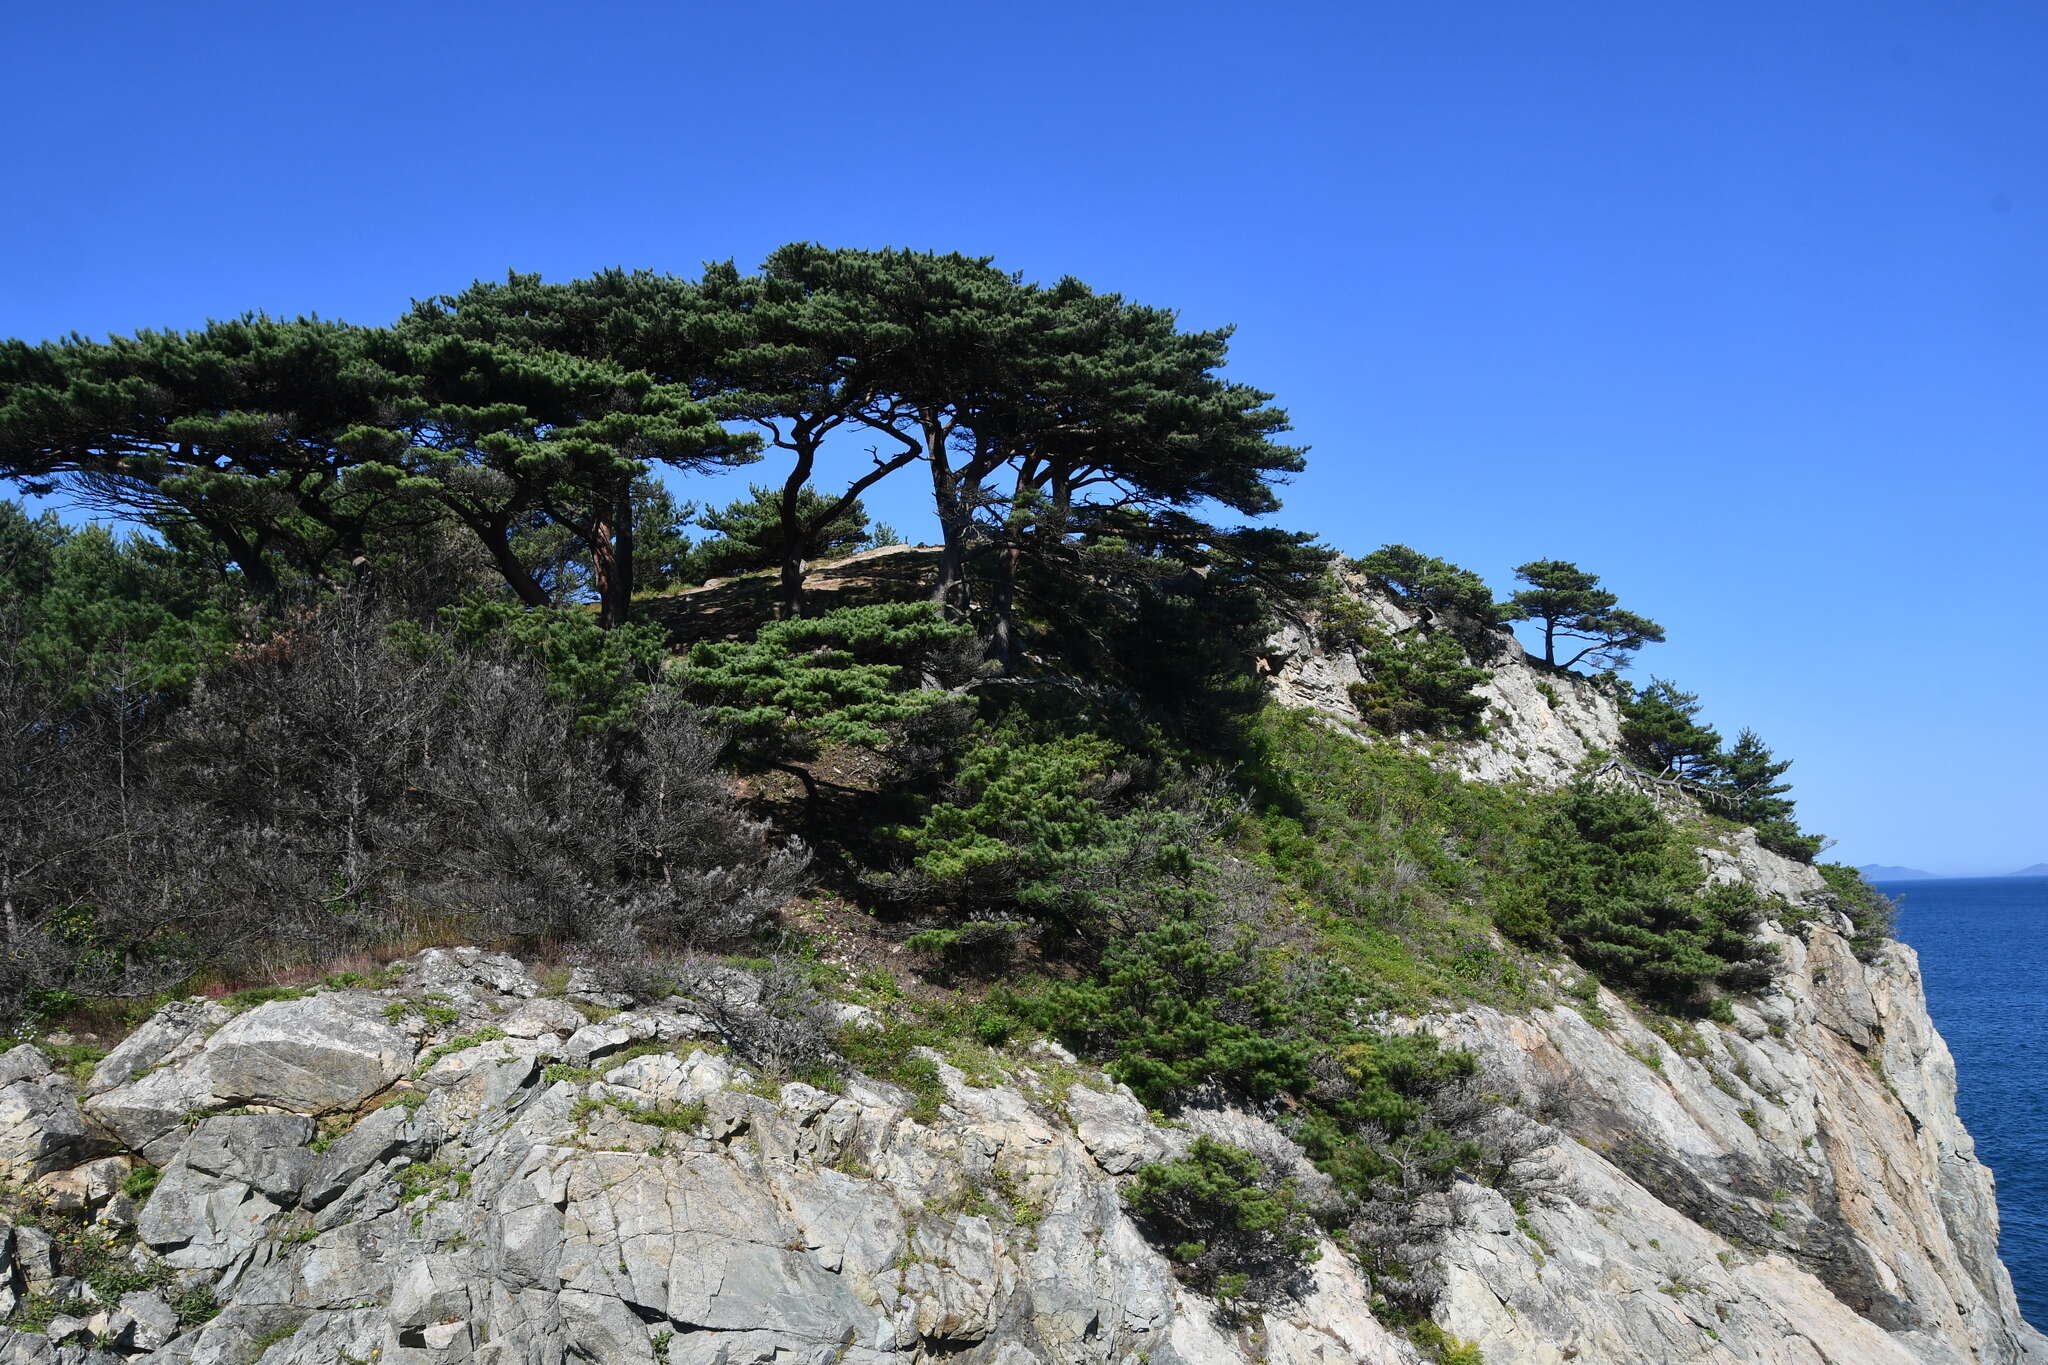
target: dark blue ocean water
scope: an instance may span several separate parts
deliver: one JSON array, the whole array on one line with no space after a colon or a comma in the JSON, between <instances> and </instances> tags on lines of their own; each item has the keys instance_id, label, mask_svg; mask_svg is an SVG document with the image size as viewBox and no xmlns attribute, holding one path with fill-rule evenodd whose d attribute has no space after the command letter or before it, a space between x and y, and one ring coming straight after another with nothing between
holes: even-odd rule
<instances>
[{"instance_id":1,"label":"dark blue ocean water","mask_svg":"<svg viewBox=\"0 0 2048 1365\"><path fill-rule=\"evenodd\" d=\"M1900 936L1919 952L1932 1017L1955 1057L1959 1081L1958 1108L1982 1159L1994 1171L2002 1223L2001 1256L2011 1270L2021 1309L2032 1324L2048 1326L2048 1082L2048 903L2048 878L1978 878L1877 883L1879 889L1901 901Z\"/></svg>"}]
</instances>

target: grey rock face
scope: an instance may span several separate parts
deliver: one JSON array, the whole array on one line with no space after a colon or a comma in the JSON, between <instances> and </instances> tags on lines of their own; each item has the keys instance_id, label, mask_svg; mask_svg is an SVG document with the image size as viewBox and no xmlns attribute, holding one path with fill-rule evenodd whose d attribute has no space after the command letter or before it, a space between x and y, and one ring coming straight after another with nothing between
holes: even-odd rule
<instances>
[{"instance_id":1,"label":"grey rock face","mask_svg":"<svg viewBox=\"0 0 2048 1365\"><path fill-rule=\"evenodd\" d=\"M102 1059L84 1089L88 1096L98 1095L136 1079L146 1071L185 1061L202 1049L211 1033L232 1017L228 1010L214 1002L184 1001L167 1005Z\"/></svg>"},{"instance_id":2,"label":"grey rock face","mask_svg":"<svg viewBox=\"0 0 2048 1365\"><path fill-rule=\"evenodd\" d=\"M129 1294L59 1326L71 1339L0 1331L0 1360L99 1365L90 1334L151 1362L283 1365L610 1362L741 1362L1177 1365L1421 1365L1417 1351L1373 1316L1374 1289L1359 1264L1326 1242L1304 1294L1239 1331L1181 1285L1123 1208L1119 1190L1137 1170L1206 1133L1262 1152L1318 1198L1321 1178L1265 1117L1200 1109L1163 1128L1130 1096L1051 1046L1013 1058L1003 1083L983 1088L940 1059L946 1098L935 1121L913 1121L894 1087L852 1078L841 1095L795 1083L771 1088L703 1037L709 1026L683 999L587 1025L509 960L465 950L417 959L405 988L432 980L465 1014L518 1027L438 1057L383 1022L389 996L347 991L269 1005L229 1022L215 1006L172 1006L99 1068L79 1128L95 1115L166 1167L136 1219L144 1254L226 1305L210 1322L178 1325L171 1292ZM1494 1086L1545 1118L1545 1191L1519 1208L1483 1187L1461 1184L1426 1210L1443 1237L1436 1321L1498 1365L1630 1365L1650 1361L1812 1365L2030 1365L2048 1354L2018 1313L1997 1249L1992 1187L1954 1113L1954 1068L1926 1017L1911 951L1896 946L1865 965L1826 921L1777 938L1786 968L1777 990L1737 1009L1735 1023L1654 1032L1611 995L1592 1019L1565 1007L1512 1016L1482 1009L1416 1022L1483 1056ZM128 1161L49 1142L69 1084L23 1050L0 1057L0 1079L44 1097L0 1176L109 1210ZM72 1293L48 1233L0 1225L0 1297ZM1706 870L1796 889L1802 870L1737 839ZM289 1111L202 1115L230 1104Z\"/></svg>"},{"instance_id":3,"label":"grey rock face","mask_svg":"<svg viewBox=\"0 0 2048 1365\"><path fill-rule=\"evenodd\" d=\"M359 1012L330 995L265 1004L221 1027L206 1046L214 1095L219 1103L269 1105L298 1112L316 1114L354 1107L405 1075L412 1062L413 1046L404 1036L365 1011Z\"/></svg>"},{"instance_id":4,"label":"grey rock face","mask_svg":"<svg viewBox=\"0 0 2048 1365\"><path fill-rule=\"evenodd\" d=\"M14 1077L0 1085L0 1170L20 1179L39 1176L110 1149L111 1144L88 1125L68 1080L53 1073L46 1058L35 1048L22 1045L0 1056L0 1077Z\"/></svg>"}]
</instances>

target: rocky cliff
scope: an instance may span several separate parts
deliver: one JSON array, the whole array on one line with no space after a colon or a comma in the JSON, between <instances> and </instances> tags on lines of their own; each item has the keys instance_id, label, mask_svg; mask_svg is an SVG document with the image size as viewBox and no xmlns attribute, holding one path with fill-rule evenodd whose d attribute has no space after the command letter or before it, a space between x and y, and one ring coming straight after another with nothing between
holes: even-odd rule
<instances>
[{"instance_id":1,"label":"rocky cliff","mask_svg":"<svg viewBox=\"0 0 2048 1365\"><path fill-rule=\"evenodd\" d=\"M242 1009L201 998L168 1006L80 1077L32 1045L0 1055L0 1316L0 1361L232 1363L867 1362L1424 1362L1430 1355L1375 1318L1369 1281L1345 1249L1326 1242L1299 1297L1239 1320L1182 1286L1119 1195L1138 1169L1216 1134L1317 1179L1297 1149L1261 1115L1199 1107L1165 1121L1051 1043L965 1061L932 1056L943 1090L919 1095L855 1076L837 1093L755 1076L727 1046L752 978L714 969L697 990L631 1009L587 976L550 991L518 960L473 949L430 950L384 972ZM2021 1320L1998 1249L1992 1180L1955 1115L1953 1064L1927 1017L1913 952L1896 943L1861 961L1831 910L1768 931L1784 962L1776 985L1722 1024L1647 1017L1605 990L1571 995L1560 972L1555 1004L1515 1016L1481 1008L1393 1024L1430 1030L1484 1058L1489 1084L1536 1128L1520 1200L1474 1183L1429 1198L1443 1285L1433 1320L1492 1363L1776 1362L1785 1365L1948 1365L2048 1361L2048 1345ZM1511 652L1495 664L1489 737L1439 756L1474 777L1558 782L1615 740L1614 704L1596 688L1531 668ZM1277 696L1346 725L1348 659L1320 652L1308 627L1278 638L1268 660ZM1814 872L1732 833L1706 852L1704 876L1744 879L1795 907L1821 891Z\"/></svg>"}]
</instances>

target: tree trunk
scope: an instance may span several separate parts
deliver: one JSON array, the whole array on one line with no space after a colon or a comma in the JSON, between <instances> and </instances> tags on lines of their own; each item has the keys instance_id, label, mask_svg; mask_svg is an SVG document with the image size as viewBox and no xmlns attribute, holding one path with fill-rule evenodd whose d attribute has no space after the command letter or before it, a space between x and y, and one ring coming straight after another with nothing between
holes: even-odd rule
<instances>
[{"instance_id":1,"label":"tree trunk","mask_svg":"<svg viewBox=\"0 0 2048 1365\"><path fill-rule=\"evenodd\" d=\"M1016 673L1015 647L1015 591L1021 551L1013 530L998 558L998 570L992 594L993 624L987 657L999 663L1006 678Z\"/></svg>"},{"instance_id":2,"label":"tree trunk","mask_svg":"<svg viewBox=\"0 0 2048 1365\"><path fill-rule=\"evenodd\" d=\"M549 606L549 598L511 549L508 530L503 524L492 525L458 514L458 518L464 521L478 537L491 557L494 566L524 605L533 608Z\"/></svg>"},{"instance_id":3,"label":"tree trunk","mask_svg":"<svg viewBox=\"0 0 2048 1365\"><path fill-rule=\"evenodd\" d=\"M219 541L242 572L252 592L265 601L274 602L280 596L281 586L274 571L264 559L261 551L228 522L194 517L196 521Z\"/></svg>"},{"instance_id":4,"label":"tree trunk","mask_svg":"<svg viewBox=\"0 0 2048 1365\"><path fill-rule=\"evenodd\" d=\"M599 602L601 627L608 629L625 623L629 619L633 576L631 482L629 477L597 499L593 503L590 541L593 555L593 579Z\"/></svg>"},{"instance_id":5,"label":"tree trunk","mask_svg":"<svg viewBox=\"0 0 2048 1365\"><path fill-rule=\"evenodd\" d=\"M636 545L636 515L633 503L633 478L627 477L620 485L615 526L615 555L619 608L617 624L623 624L629 619L637 578Z\"/></svg>"},{"instance_id":6,"label":"tree trunk","mask_svg":"<svg viewBox=\"0 0 2048 1365\"><path fill-rule=\"evenodd\" d=\"M798 514L802 492L809 482L822 434L806 422L799 422L793 427L789 444L795 453L795 460L782 488L778 511L782 548L780 583L779 618L786 620L795 619L802 614L802 591L806 567L804 553L806 533Z\"/></svg>"}]
</instances>

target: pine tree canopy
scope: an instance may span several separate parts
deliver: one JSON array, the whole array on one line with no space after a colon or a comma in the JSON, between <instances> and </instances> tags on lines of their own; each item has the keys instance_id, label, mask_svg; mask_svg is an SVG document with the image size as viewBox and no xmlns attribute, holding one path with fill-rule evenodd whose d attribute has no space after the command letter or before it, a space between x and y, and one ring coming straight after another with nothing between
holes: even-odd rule
<instances>
[{"instance_id":1,"label":"pine tree canopy","mask_svg":"<svg viewBox=\"0 0 2048 1365\"><path fill-rule=\"evenodd\" d=\"M1511 596L1506 619L1541 621L1543 629L1545 663L1568 669L1587 659L1607 669L1619 668L1643 644L1664 641L1664 629L1655 622L1619 607L1617 595L1599 588L1600 578L1566 560L1537 560L1517 567L1516 576L1532 586ZM1558 644L1558 640L1580 642L1585 646L1560 663Z\"/></svg>"}]
</instances>

